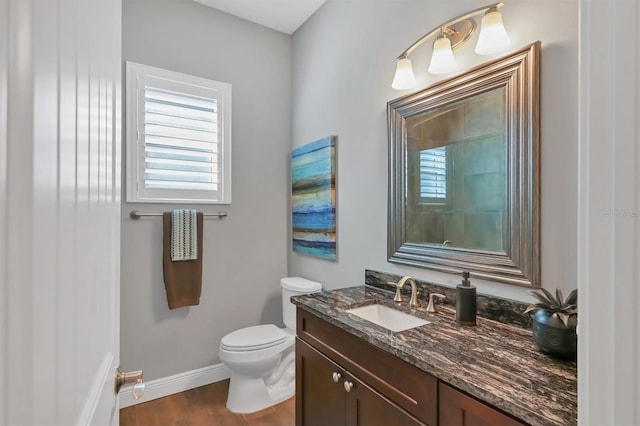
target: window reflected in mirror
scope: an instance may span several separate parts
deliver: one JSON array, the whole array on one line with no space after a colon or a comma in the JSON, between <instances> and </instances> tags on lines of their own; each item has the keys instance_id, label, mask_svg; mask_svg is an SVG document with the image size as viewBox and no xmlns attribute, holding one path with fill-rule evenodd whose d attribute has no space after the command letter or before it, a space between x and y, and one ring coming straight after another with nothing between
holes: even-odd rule
<instances>
[{"instance_id":1,"label":"window reflected in mirror","mask_svg":"<svg viewBox=\"0 0 640 426\"><path fill-rule=\"evenodd\" d=\"M504 241L506 222L506 159L505 90L503 86L445 106L434 108L406 119L407 141L406 200L407 242L421 244L425 243L505 253Z\"/></svg>"}]
</instances>

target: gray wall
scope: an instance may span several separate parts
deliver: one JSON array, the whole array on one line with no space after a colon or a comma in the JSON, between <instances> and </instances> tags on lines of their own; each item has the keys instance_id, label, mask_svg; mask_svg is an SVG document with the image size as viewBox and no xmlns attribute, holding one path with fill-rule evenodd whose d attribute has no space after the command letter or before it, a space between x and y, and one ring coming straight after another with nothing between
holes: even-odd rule
<instances>
[{"instance_id":1,"label":"gray wall","mask_svg":"<svg viewBox=\"0 0 640 426\"><path fill-rule=\"evenodd\" d=\"M386 102L403 94L390 88L397 56L415 40L441 23L487 3L480 1L463 2L411 0L397 1L328 0L292 37L292 112L292 138L294 147L330 134L337 135L337 241L338 259L335 263L289 252L289 272L322 282L328 289L362 284L365 268L412 276L450 286L459 283L459 277L387 262L387 155ZM551 289L558 287L568 290L576 287L577 153L578 129L577 123L578 21L577 0L530 0L508 3L501 9L514 49L537 40L542 40L541 174L542 286ZM495 283L476 281L481 292L527 301L532 300L524 288ZM439 79L426 73L431 50L427 42L412 55L413 63L421 88ZM455 55L462 70L491 59L473 54L476 36Z\"/></svg>"},{"instance_id":2,"label":"gray wall","mask_svg":"<svg viewBox=\"0 0 640 426\"><path fill-rule=\"evenodd\" d=\"M200 210L215 212L221 209L228 210L229 216L223 220L209 218L204 221L204 260L202 297L199 306L168 310L162 275L162 231L160 218L128 219L130 209L157 212L173 209L175 205L122 204L121 315L121 363L124 370L144 368L146 381L218 363L218 347L221 336L235 329L266 322L281 324L281 308L279 279L287 274L287 245L288 155L291 145L290 37L187 0L123 0L123 59L230 83L233 87L232 160L232 204L228 206L194 206Z\"/></svg>"}]
</instances>

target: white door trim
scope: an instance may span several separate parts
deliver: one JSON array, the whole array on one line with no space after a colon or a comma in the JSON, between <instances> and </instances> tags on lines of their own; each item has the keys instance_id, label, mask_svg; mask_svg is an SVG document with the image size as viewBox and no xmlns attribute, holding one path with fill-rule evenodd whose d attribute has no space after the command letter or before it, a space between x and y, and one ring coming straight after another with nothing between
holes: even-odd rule
<instances>
[{"instance_id":1,"label":"white door trim","mask_svg":"<svg viewBox=\"0 0 640 426\"><path fill-rule=\"evenodd\" d=\"M8 0L0 0L0 320L0 424L7 424L6 393L7 376L3 366L7 365L6 359L7 353L7 333L6 329L7 325L7 305L6 307L8 280L6 262L6 246L7 236L6 232L7 186L7 113L8 101L7 86L8 62L8 40L9 36L8 25L9 21L8 12Z\"/></svg>"},{"instance_id":2,"label":"white door trim","mask_svg":"<svg viewBox=\"0 0 640 426\"><path fill-rule=\"evenodd\" d=\"M633 0L580 0L579 135L578 260L579 315L578 362L578 419L580 425L635 425L640 423L640 297L639 281L640 199L638 122L640 115L640 52L640 34L637 24L640 19L640 4Z\"/></svg>"},{"instance_id":3,"label":"white door trim","mask_svg":"<svg viewBox=\"0 0 640 426\"><path fill-rule=\"evenodd\" d=\"M104 384L114 381L114 373L112 367L115 357L113 353L109 353L105 355L94 381L90 388L88 396L82 409L78 420L75 424L80 425L87 425L91 424L102 398L102 393L105 389Z\"/></svg>"}]
</instances>

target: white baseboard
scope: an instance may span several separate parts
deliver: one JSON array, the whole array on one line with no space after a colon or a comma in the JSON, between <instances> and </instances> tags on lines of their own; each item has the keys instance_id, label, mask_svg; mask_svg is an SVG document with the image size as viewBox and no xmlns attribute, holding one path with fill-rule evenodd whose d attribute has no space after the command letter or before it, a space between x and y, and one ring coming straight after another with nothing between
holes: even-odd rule
<instances>
[{"instance_id":1,"label":"white baseboard","mask_svg":"<svg viewBox=\"0 0 640 426\"><path fill-rule=\"evenodd\" d=\"M218 364L170 376L145 382L145 389L143 394L140 399L133 398L131 385L120 391L119 398L120 408L124 408L191 389L230 378L230 370L223 363Z\"/></svg>"}]
</instances>

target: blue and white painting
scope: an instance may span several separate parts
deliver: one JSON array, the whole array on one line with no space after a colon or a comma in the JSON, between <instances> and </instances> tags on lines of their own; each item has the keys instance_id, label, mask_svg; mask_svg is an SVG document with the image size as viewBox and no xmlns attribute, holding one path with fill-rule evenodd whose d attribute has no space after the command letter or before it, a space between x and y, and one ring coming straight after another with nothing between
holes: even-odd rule
<instances>
[{"instance_id":1,"label":"blue and white painting","mask_svg":"<svg viewBox=\"0 0 640 426\"><path fill-rule=\"evenodd\" d=\"M292 217L293 251L299 253L327 259L336 259L336 202L335 179L335 137L329 136L297 148L292 151Z\"/></svg>"}]
</instances>

